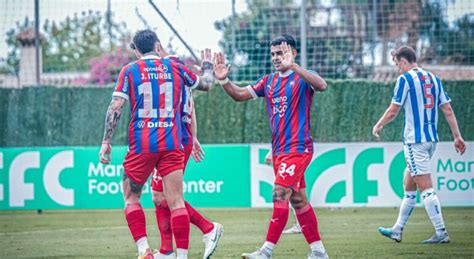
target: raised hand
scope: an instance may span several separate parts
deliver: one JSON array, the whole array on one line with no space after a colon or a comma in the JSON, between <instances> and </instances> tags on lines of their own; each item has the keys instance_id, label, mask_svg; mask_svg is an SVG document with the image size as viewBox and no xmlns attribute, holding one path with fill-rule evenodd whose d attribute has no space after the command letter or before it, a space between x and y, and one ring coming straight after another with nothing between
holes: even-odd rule
<instances>
[{"instance_id":1,"label":"raised hand","mask_svg":"<svg viewBox=\"0 0 474 259\"><path fill-rule=\"evenodd\" d=\"M214 53L214 76L219 80L223 80L227 78L229 74L231 69L231 65L226 66L225 63L225 58L223 53L221 52L217 52L219 53Z\"/></svg>"},{"instance_id":2,"label":"raised hand","mask_svg":"<svg viewBox=\"0 0 474 259\"><path fill-rule=\"evenodd\" d=\"M202 73L201 78L201 82L202 90L206 91L210 89L212 86L214 82L213 70L214 66L212 62L212 57L211 50L208 48L204 49L206 50L201 51L201 69Z\"/></svg>"},{"instance_id":3,"label":"raised hand","mask_svg":"<svg viewBox=\"0 0 474 259\"><path fill-rule=\"evenodd\" d=\"M294 60L295 58L293 54L291 46L289 46L286 42L282 42L280 46L283 53L282 58L281 65L285 70L287 69L291 69L294 63Z\"/></svg>"},{"instance_id":4,"label":"raised hand","mask_svg":"<svg viewBox=\"0 0 474 259\"><path fill-rule=\"evenodd\" d=\"M204 63L208 63L212 64L212 56L211 49L207 48L201 51L201 65L204 66Z\"/></svg>"}]
</instances>

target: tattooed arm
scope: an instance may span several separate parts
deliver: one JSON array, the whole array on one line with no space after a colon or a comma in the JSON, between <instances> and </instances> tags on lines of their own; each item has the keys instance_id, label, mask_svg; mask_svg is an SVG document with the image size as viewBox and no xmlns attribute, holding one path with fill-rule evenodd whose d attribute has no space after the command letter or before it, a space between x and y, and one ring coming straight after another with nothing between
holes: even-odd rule
<instances>
[{"instance_id":1,"label":"tattooed arm","mask_svg":"<svg viewBox=\"0 0 474 259\"><path fill-rule=\"evenodd\" d=\"M110 142L120 119L122 111L123 104L125 103L126 99L120 97L114 96L108 108L106 115L105 124L104 135L101 148L99 154L99 156L101 163L108 164L111 158L110 153L111 155L111 147Z\"/></svg>"}]
</instances>

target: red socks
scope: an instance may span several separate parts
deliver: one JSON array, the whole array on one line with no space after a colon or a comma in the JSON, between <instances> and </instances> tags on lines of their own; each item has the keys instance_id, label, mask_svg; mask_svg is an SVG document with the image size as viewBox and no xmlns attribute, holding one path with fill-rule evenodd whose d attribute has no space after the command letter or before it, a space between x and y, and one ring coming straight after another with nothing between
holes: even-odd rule
<instances>
[{"instance_id":1,"label":"red socks","mask_svg":"<svg viewBox=\"0 0 474 259\"><path fill-rule=\"evenodd\" d=\"M164 254L168 254L173 251L172 236L172 232L170 220L171 220L171 214L166 200L164 200L158 205L155 204L155 214L158 226L160 232L161 240L160 253Z\"/></svg>"},{"instance_id":2,"label":"red socks","mask_svg":"<svg viewBox=\"0 0 474 259\"><path fill-rule=\"evenodd\" d=\"M174 235L177 249L188 249L189 244L190 222L189 216L186 208L179 208L171 211L171 225L172 231Z\"/></svg>"},{"instance_id":3,"label":"red socks","mask_svg":"<svg viewBox=\"0 0 474 259\"><path fill-rule=\"evenodd\" d=\"M173 251L172 239L173 233L172 228L171 217L172 217L166 200L164 200L158 205L155 204L155 214L159 229L161 237L161 242L160 253L167 254ZM214 227L213 223L209 221L200 214L187 202L185 202L186 209L188 216L188 222L189 222L195 225L205 234L206 234L212 231ZM184 238L178 242L182 242L183 247L177 247L180 248L187 247L187 243L186 238ZM176 225L178 229L178 232L180 231L180 226ZM175 239L178 243L177 237L175 232ZM177 219L178 221L182 221L184 219ZM176 233L178 236L182 233ZM183 214L182 212L175 214ZM183 229L186 231L186 228Z\"/></svg>"},{"instance_id":4,"label":"red socks","mask_svg":"<svg viewBox=\"0 0 474 259\"><path fill-rule=\"evenodd\" d=\"M273 202L274 206L272 216L267 232L266 241L270 242L276 245L287 223L289 215L289 205L288 201L277 200Z\"/></svg>"},{"instance_id":5,"label":"red socks","mask_svg":"<svg viewBox=\"0 0 474 259\"><path fill-rule=\"evenodd\" d=\"M144 212L142 207L140 203L136 203L134 204L130 204L126 206L124 213L125 213L125 217L134 240L136 241L143 237L147 237L146 230L146 221Z\"/></svg>"},{"instance_id":6,"label":"red socks","mask_svg":"<svg viewBox=\"0 0 474 259\"><path fill-rule=\"evenodd\" d=\"M309 203L307 203L303 208L299 209L295 209L296 215L298 222L300 225L304 236L308 244L321 240L318 228L318 224L315 212Z\"/></svg>"},{"instance_id":7,"label":"red socks","mask_svg":"<svg viewBox=\"0 0 474 259\"><path fill-rule=\"evenodd\" d=\"M203 233L204 234L206 234L212 231L214 227L213 223L209 221L196 211L189 203L185 201L185 205L188 213L189 214L190 222L194 225L198 227Z\"/></svg>"}]
</instances>

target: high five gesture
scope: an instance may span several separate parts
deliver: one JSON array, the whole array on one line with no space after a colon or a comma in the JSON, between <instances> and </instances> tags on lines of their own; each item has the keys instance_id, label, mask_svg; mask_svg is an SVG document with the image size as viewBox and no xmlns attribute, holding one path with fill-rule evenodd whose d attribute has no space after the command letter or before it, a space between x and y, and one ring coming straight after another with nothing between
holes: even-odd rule
<instances>
[{"instance_id":1,"label":"high five gesture","mask_svg":"<svg viewBox=\"0 0 474 259\"><path fill-rule=\"evenodd\" d=\"M231 70L231 65L225 65L225 58L223 53L221 52L219 52L214 54L214 65L215 63L214 70L214 75L216 79L221 81L226 79L228 76Z\"/></svg>"}]
</instances>

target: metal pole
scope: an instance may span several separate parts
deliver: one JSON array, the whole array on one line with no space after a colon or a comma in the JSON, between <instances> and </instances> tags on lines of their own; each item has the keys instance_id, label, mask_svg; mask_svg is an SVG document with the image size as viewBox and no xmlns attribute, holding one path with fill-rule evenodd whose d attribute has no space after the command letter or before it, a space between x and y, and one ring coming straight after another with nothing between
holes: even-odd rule
<instances>
[{"instance_id":1,"label":"metal pole","mask_svg":"<svg viewBox=\"0 0 474 259\"><path fill-rule=\"evenodd\" d=\"M307 33L306 20L307 22L306 15L306 0L301 0L300 17L300 48L301 66L306 69L307 67Z\"/></svg>"},{"instance_id":2,"label":"metal pole","mask_svg":"<svg viewBox=\"0 0 474 259\"><path fill-rule=\"evenodd\" d=\"M375 64L375 50L377 43L378 32L377 31L377 2L378 1L374 0L372 2L372 26L373 30L371 51L372 67L373 68Z\"/></svg>"},{"instance_id":3,"label":"metal pole","mask_svg":"<svg viewBox=\"0 0 474 259\"><path fill-rule=\"evenodd\" d=\"M235 33L236 25L236 17L235 4L235 0L232 0L232 46L231 44L232 52L232 58L233 62L235 60L236 52L236 31ZM233 80L236 80L237 70L234 68L232 71Z\"/></svg>"},{"instance_id":4,"label":"metal pole","mask_svg":"<svg viewBox=\"0 0 474 259\"><path fill-rule=\"evenodd\" d=\"M155 10L158 13L168 26L178 38L184 45L188 50L197 62L201 61L200 60L197 55L196 55L192 49L184 40L174 28L171 24L161 12L158 8L154 3L153 0L149 0L149 2Z\"/></svg>"},{"instance_id":5,"label":"metal pole","mask_svg":"<svg viewBox=\"0 0 474 259\"><path fill-rule=\"evenodd\" d=\"M107 28L109 39L109 48L111 51L113 47L112 30L112 23L111 14L112 16L111 9L111 0L108 0L107 3L107 11L106 15L107 23Z\"/></svg>"},{"instance_id":6,"label":"metal pole","mask_svg":"<svg viewBox=\"0 0 474 259\"><path fill-rule=\"evenodd\" d=\"M36 85L39 86L41 81L40 76L40 39L39 26L40 22L39 11L39 0L35 0L35 65L36 71L35 69L36 77Z\"/></svg>"}]
</instances>

